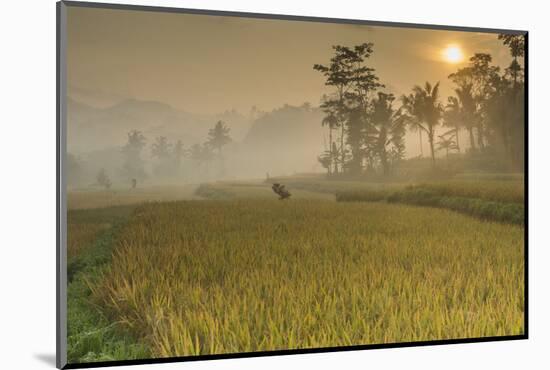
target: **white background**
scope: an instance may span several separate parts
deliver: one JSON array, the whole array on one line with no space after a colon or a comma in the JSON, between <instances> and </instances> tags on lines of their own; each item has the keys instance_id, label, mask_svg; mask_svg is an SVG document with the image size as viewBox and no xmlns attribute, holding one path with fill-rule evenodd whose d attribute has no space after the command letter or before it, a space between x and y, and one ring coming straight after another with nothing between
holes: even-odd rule
<instances>
[{"instance_id":1,"label":"white background","mask_svg":"<svg viewBox=\"0 0 550 370\"><path fill-rule=\"evenodd\" d=\"M3 369L28 369L53 368L55 353L55 98L55 0L10 0L2 2L0 28L0 164L0 362ZM127 3L210 9L436 24L530 30L529 45L530 170L529 177L530 213L530 267L530 340L520 341L331 353L142 366L139 369L296 369L300 368L331 369L337 368L478 369L550 369L547 353L550 349L550 306L548 285L550 281L550 247L547 236L548 178L548 139L550 135L548 116L549 61L550 39L548 12L544 1L432 0L353 1L349 0L328 1L282 0L261 1L247 0L157 1L151 0L131 1Z\"/></svg>"}]
</instances>

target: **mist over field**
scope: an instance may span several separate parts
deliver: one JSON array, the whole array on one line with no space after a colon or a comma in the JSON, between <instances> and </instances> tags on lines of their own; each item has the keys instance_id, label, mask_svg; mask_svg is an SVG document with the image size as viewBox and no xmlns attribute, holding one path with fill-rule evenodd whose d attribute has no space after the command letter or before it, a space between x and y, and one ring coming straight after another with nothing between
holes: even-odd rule
<instances>
[{"instance_id":1,"label":"mist over field","mask_svg":"<svg viewBox=\"0 0 550 370\"><path fill-rule=\"evenodd\" d=\"M162 103L129 99L105 108L99 108L76 101L70 98L68 102L68 152L76 161L70 184L82 187L93 183L95 174L103 167L116 183L129 183L122 170L125 158L122 148L127 144L129 131L139 130L145 140L140 155L147 176L142 179L148 184L163 183L191 183L215 179L264 178L268 172L273 175L288 175L300 172L324 172L316 157L326 145L323 129L319 123L323 119L321 110L310 105L294 106L286 105L270 112L251 111L244 114L233 110L212 115L187 113ZM203 158L192 155L193 145L202 145L207 140L209 130L219 121L224 122L228 128L230 141L223 147L223 158ZM183 148L180 166L164 173L158 169L167 160L154 155L151 150L159 136L166 138L167 155L180 140Z\"/></svg>"},{"instance_id":2,"label":"mist over field","mask_svg":"<svg viewBox=\"0 0 550 370\"><path fill-rule=\"evenodd\" d=\"M365 151L362 167L378 166L368 160L369 143L367 137L352 139L348 123L334 122L330 130L325 120L331 111L326 99L333 99L338 88L312 66L330 63L336 45L351 47L369 42L373 48L364 56L363 66L370 68L380 85L365 93L373 103L379 92L390 95L393 112L404 111L403 99L416 86L424 87L426 81L437 87L439 109L450 111L457 89L473 81L454 81L449 77L458 70L470 68L472 55L490 55L489 67L506 71L511 59L509 50L494 34L397 28L233 18L108 10L102 9L86 10L75 8L70 10L68 42L68 183L71 188L93 188L102 170L114 187L129 187L134 179L141 185L198 183L207 181L285 176L301 173L326 173L327 159L343 173L347 160L337 150L352 158L352 151ZM464 111L455 126L451 112L427 129L415 125L409 110L410 119L400 136L399 159L429 158L432 145L436 159L467 153L475 142L495 148L492 156L503 156L500 130L487 126L482 133L477 129L474 116ZM228 140L215 152L209 143L209 132L219 121L226 127ZM137 147L126 151L131 132L139 134ZM465 170L498 172L506 166L500 165ZM353 140L358 142L357 150L350 147ZM160 143L157 153L153 148Z\"/></svg>"},{"instance_id":3,"label":"mist over field","mask_svg":"<svg viewBox=\"0 0 550 370\"><path fill-rule=\"evenodd\" d=\"M93 185L97 174L103 167L118 186L128 186L130 178L123 173L124 157L122 149L127 143L129 132L138 130L144 135L144 147L140 155L147 173L151 175L143 179L149 185L163 183L193 183L210 180L264 178L268 174L275 176L284 176L299 173L323 173L324 169L316 157L328 147L328 136L322 124L323 110L307 102L299 106L284 105L269 112L255 110L254 106L246 113L229 110L214 115L189 113L159 102L130 99L123 100L111 106L99 107L77 101L69 96L68 101L68 151L70 158L69 185L78 188ZM224 149L224 158L206 165L196 158L191 158L191 147L196 144L200 145L205 141L212 126L219 121L226 123L231 141ZM167 138L167 150L172 149L180 139L183 145L181 168L163 175L156 171L161 161L151 152L151 148L159 137ZM404 138L406 147L405 158L420 156L419 134L408 132ZM460 134L460 139L466 142L466 132ZM424 141L423 150L428 151L428 145ZM444 127L438 131L447 131Z\"/></svg>"}]
</instances>

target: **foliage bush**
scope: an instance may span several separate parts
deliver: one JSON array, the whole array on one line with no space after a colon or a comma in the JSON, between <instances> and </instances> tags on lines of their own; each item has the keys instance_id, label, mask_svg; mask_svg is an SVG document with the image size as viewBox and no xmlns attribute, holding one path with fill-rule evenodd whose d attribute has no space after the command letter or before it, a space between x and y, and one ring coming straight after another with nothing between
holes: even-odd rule
<instances>
[{"instance_id":1,"label":"foliage bush","mask_svg":"<svg viewBox=\"0 0 550 370\"><path fill-rule=\"evenodd\" d=\"M524 203L524 185L522 181L487 181L483 180L473 181L468 181L452 180L454 181L436 182L432 182L407 187L410 189L424 189L438 196L444 196L472 198L507 203Z\"/></svg>"},{"instance_id":2,"label":"foliage bush","mask_svg":"<svg viewBox=\"0 0 550 370\"><path fill-rule=\"evenodd\" d=\"M499 202L476 198L470 198L451 196L445 196L429 190L421 188L417 189L412 189L406 189L402 191L396 192L387 197L387 201L391 203L403 203L424 206L428 206L440 208L444 208L463 213L480 218L488 220L518 224L524 224L524 204Z\"/></svg>"},{"instance_id":3,"label":"foliage bush","mask_svg":"<svg viewBox=\"0 0 550 370\"><path fill-rule=\"evenodd\" d=\"M336 200L344 202L363 201L386 201L390 203L398 203L443 208L459 212L487 220L517 224L523 224L525 216L522 194L515 190L507 191L498 192L486 187L469 186L464 184L426 184L417 186L408 186L401 190L394 191L386 190L363 190L343 191L336 193Z\"/></svg>"}]
</instances>

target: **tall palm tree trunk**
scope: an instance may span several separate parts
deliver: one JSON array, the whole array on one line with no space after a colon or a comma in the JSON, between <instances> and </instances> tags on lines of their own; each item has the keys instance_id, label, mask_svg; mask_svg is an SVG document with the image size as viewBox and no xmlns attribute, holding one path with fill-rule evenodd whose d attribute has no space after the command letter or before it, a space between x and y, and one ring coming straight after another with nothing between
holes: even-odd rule
<instances>
[{"instance_id":1,"label":"tall palm tree trunk","mask_svg":"<svg viewBox=\"0 0 550 370\"><path fill-rule=\"evenodd\" d=\"M388 176L390 171L389 166L389 164L386 149L385 151L385 148L381 150L380 155L381 164L383 169L383 174L384 176Z\"/></svg>"},{"instance_id":2,"label":"tall palm tree trunk","mask_svg":"<svg viewBox=\"0 0 550 370\"><path fill-rule=\"evenodd\" d=\"M341 133L340 142L341 140L340 147L341 152L340 157L341 157L340 161L340 165L341 173L344 173L345 158L344 141L344 136L345 130L344 123L342 123L341 128Z\"/></svg>"},{"instance_id":3,"label":"tall palm tree trunk","mask_svg":"<svg viewBox=\"0 0 550 370\"><path fill-rule=\"evenodd\" d=\"M473 130L473 127L469 127L468 129L469 133L470 143L470 150L472 151L476 151L476 147Z\"/></svg>"},{"instance_id":4,"label":"tall palm tree trunk","mask_svg":"<svg viewBox=\"0 0 550 370\"><path fill-rule=\"evenodd\" d=\"M329 156L330 160L328 168L328 176L330 177L332 174L332 170L334 159L333 153L332 150L332 127L329 123Z\"/></svg>"},{"instance_id":5,"label":"tall palm tree trunk","mask_svg":"<svg viewBox=\"0 0 550 370\"><path fill-rule=\"evenodd\" d=\"M477 140L478 138L478 147L481 149L485 148L484 147L484 136L483 127L481 123L477 126L478 135Z\"/></svg>"},{"instance_id":6,"label":"tall palm tree trunk","mask_svg":"<svg viewBox=\"0 0 550 370\"><path fill-rule=\"evenodd\" d=\"M432 163L432 167L435 168L435 159L434 140L434 134L433 130L431 130L428 132L428 136L430 147L431 157Z\"/></svg>"},{"instance_id":7,"label":"tall palm tree trunk","mask_svg":"<svg viewBox=\"0 0 550 370\"><path fill-rule=\"evenodd\" d=\"M457 125L455 128L456 147L458 152L460 153L459 136L459 128Z\"/></svg>"},{"instance_id":8,"label":"tall palm tree trunk","mask_svg":"<svg viewBox=\"0 0 550 370\"><path fill-rule=\"evenodd\" d=\"M419 127L418 131L419 131L420 150L420 156L423 157L423 144L422 135L422 131Z\"/></svg>"}]
</instances>

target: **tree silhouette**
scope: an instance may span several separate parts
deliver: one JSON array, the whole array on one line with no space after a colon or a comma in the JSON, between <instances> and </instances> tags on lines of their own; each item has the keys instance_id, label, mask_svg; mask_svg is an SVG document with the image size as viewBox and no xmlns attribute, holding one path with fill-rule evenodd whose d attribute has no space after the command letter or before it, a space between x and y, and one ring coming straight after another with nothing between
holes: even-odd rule
<instances>
[{"instance_id":1,"label":"tree silhouette","mask_svg":"<svg viewBox=\"0 0 550 370\"><path fill-rule=\"evenodd\" d=\"M322 166L322 167L326 169L328 174L330 176L332 172L331 171L332 162L333 160L331 151L327 150L317 157L318 161Z\"/></svg>"},{"instance_id":2,"label":"tree silhouette","mask_svg":"<svg viewBox=\"0 0 550 370\"><path fill-rule=\"evenodd\" d=\"M171 151L171 146L168 141L166 137L162 136L160 136L155 139L155 141L152 145L152 149L151 150L152 156L157 158L161 160L166 160L170 157Z\"/></svg>"},{"instance_id":3,"label":"tree silhouette","mask_svg":"<svg viewBox=\"0 0 550 370\"><path fill-rule=\"evenodd\" d=\"M102 168L98 173L96 177L97 184L105 188L106 189L110 189L111 185L112 185L111 181L104 168Z\"/></svg>"},{"instance_id":4,"label":"tree silhouette","mask_svg":"<svg viewBox=\"0 0 550 370\"><path fill-rule=\"evenodd\" d=\"M394 162L403 158L404 154L404 148L405 120L400 110L396 111L393 107L393 103L395 99L394 95L378 92L378 98L373 100L372 123L372 129L374 136L374 140L375 145L374 150L380 161L384 175L388 175L390 171L390 162Z\"/></svg>"},{"instance_id":5,"label":"tree silhouette","mask_svg":"<svg viewBox=\"0 0 550 370\"><path fill-rule=\"evenodd\" d=\"M456 138L454 129L453 131L448 131L447 133L438 136L439 138L437 150L445 150L447 159L448 161L449 154L449 150L458 150L458 149L455 138Z\"/></svg>"},{"instance_id":6,"label":"tree silhouette","mask_svg":"<svg viewBox=\"0 0 550 370\"><path fill-rule=\"evenodd\" d=\"M523 57L525 50L525 35L519 35L499 34L498 39L503 41L503 44L509 48L511 56L514 58L510 65L507 69L507 73L512 77L513 83L513 87L515 88L517 84L518 80L521 76L522 68L518 61L518 57Z\"/></svg>"},{"instance_id":7,"label":"tree silhouette","mask_svg":"<svg viewBox=\"0 0 550 370\"><path fill-rule=\"evenodd\" d=\"M166 175L170 174L173 169L172 166L173 163L172 158L172 145L169 143L167 138L163 136L158 136L160 137L155 138L155 141L152 145L151 149L151 153L153 157L159 159L155 166L154 170L157 175Z\"/></svg>"},{"instance_id":8,"label":"tree silhouette","mask_svg":"<svg viewBox=\"0 0 550 370\"><path fill-rule=\"evenodd\" d=\"M464 126L463 117L464 119L463 111L460 102L458 98L453 96L448 97L448 101L443 114L443 125L449 128L452 128L456 139L456 148L460 153L459 136L459 132L460 128Z\"/></svg>"},{"instance_id":9,"label":"tree silhouette","mask_svg":"<svg viewBox=\"0 0 550 370\"><path fill-rule=\"evenodd\" d=\"M486 114L484 105L494 92L493 81L498 77L499 67L491 65L492 59L491 54L477 53L470 58L469 65L448 76L462 91L468 90L473 98L474 106L474 110L473 119L475 120L474 124L477 129L477 145L480 150L484 149L486 143L485 136Z\"/></svg>"},{"instance_id":10,"label":"tree silhouette","mask_svg":"<svg viewBox=\"0 0 550 370\"><path fill-rule=\"evenodd\" d=\"M324 157L328 160L326 167L330 176L333 171L332 167L334 162L334 173L337 174L338 170L337 162L332 151L333 143L333 134L332 136L333 130L338 126L338 121L333 112L327 111L327 116L323 117L322 124L324 126L328 126L329 130L329 149Z\"/></svg>"},{"instance_id":11,"label":"tree silhouette","mask_svg":"<svg viewBox=\"0 0 550 370\"><path fill-rule=\"evenodd\" d=\"M470 150L476 152L476 146L474 134L474 128L479 125L480 117L480 113L477 107L476 100L473 94L473 87L471 83L466 83L454 90L457 98L460 119L462 120L462 124L467 130L469 134L470 146Z\"/></svg>"},{"instance_id":12,"label":"tree silhouette","mask_svg":"<svg viewBox=\"0 0 550 370\"><path fill-rule=\"evenodd\" d=\"M189 154L190 158L196 162L200 165L206 163L207 163L213 159L213 155L211 147L205 143L205 144L202 145L198 144L194 144L191 148Z\"/></svg>"},{"instance_id":13,"label":"tree silhouette","mask_svg":"<svg viewBox=\"0 0 550 370\"><path fill-rule=\"evenodd\" d=\"M329 97L324 95L320 106L324 113L326 114L322 121L322 126L327 126L329 130L329 143L328 158L324 152L323 157L330 162L327 168L329 175L333 174L338 174L339 170L338 165L339 158L338 153L333 137L333 131L339 128L343 123L344 106L340 104L340 100ZM334 169L331 169L332 165Z\"/></svg>"},{"instance_id":14,"label":"tree silhouette","mask_svg":"<svg viewBox=\"0 0 550 370\"><path fill-rule=\"evenodd\" d=\"M222 147L231 142L231 138L228 136L230 129L226 126L224 122L218 121L214 127L214 128L210 129L208 135L207 144L214 149L218 150L218 154L221 158Z\"/></svg>"},{"instance_id":15,"label":"tree silhouette","mask_svg":"<svg viewBox=\"0 0 550 370\"><path fill-rule=\"evenodd\" d=\"M426 132L429 140L432 163L432 167L435 167L435 158L434 137L436 128L440 123L444 109L439 101L439 82L432 86L429 82L426 82L424 87L414 86L411 94L402 98L403 107L407 115L406 120Z\"/></svg>"},{"instance_id":16,"label":"tree silhouette","mask_svg":"<svg viewBox=\"0 0 550 370\"><path fill-rule=\"evenodd\" d=\"M198 163L200 163L202 158L201 159L202 153L202 148L200 144L193 144L189 150L189 157L194 161Z\"/></svg>"},{"instance_id":17,"label":"tree silhouette","mask_svg":"<svg viewBox=\"0 0 550 370\"><path fill-rule=\"evenodd\" d=\"M411 93L412 94L401 96L401 100L403 109L406 113L406 122L408 127L411 131L419 133L420 157L424 157L423 148L422 131L424 130L422 121L421 102L419 99L415 99L415 95Z\"/></svg>"},{"instance_id":18,"label":"tree silhouette","mask_svg":"<svg viewBox=\"0 0 550 370\"><path fill-rule=\"evenodd\" d=\"M178 140L174 146L172 152L174 162L174 166L176 170L180 169L181 165L182 158L186 157L185 156L185 151L183 143L181 140Z\"/></svg>"},{"instance_id":19,"label":"tree silhouette","mask_svg":"<svg viewBox=\"0 0 550 370\"><path fill-rule=\"evenodd\" d=\"M313 68L322 73L325 78L325 85L334 87L335 91L331 98L324 102L324 109L328 106L335 107L334 111L342 114L333 114L332 119L336 118L336 122L331 127L340 127L340 137L339 160L341 169L348 168L353 172L361 171L363 152L359 145L366 123L365 119L368 112L370 94L378 88L383 87L375 73L374 69L367 66L366 62L373 52L373 43L364 43L353 47L338 45L333 46L334 54L328 65L315 64ZM352 146L351 164L345 165L347 157L346 143ZM350 134L356 137L349 137Z\"/></svg>"},{"instance_id":20,"label":"tree silhouette","mask_svg":"<svg viewBox=\"0 0 550 370\"><path fill-rule=\"evenodd\" d=\"M123 167L123 171L128 178L136 178L141 180L147 177L144 168L144 162L141 157L141 153L146 144L146 139L139 130L132 130L127 135L127 142L121 150L125 158L125 161Z\"/></svg>"},{"instance_id":21,"label":"tree silhouette","mask_svg":"<svg viewBox=\"0 0 550 370\"><path fill-rule=\"evenodd\" d=\"M363 159L366 155L364 146L365 142L366 121L365 112L358 106L353 108L349 108L349 112L347 116L347 120L345 121L346 133L346 144L348 145L351 156L347 162L346 167L351 173L356 174L360 173L362 169Z\"/></svg>"},{"instance_id":22,"label":"tree silhouette","mask_svg":"<svg viewBox=\"0 0 550 370\"><path fill-rule=\"evenodd\" d=\"M510 74L507 73L493 80L494 91L484 106L487 118L487 122L488 128L492 129L500 140L504 153L508 158L508 162L514 167L519 168L523 168L523 160L524 124L525 120L524 113L524 83L520 80L513 80Z\"/></svg>"}]
</instances>

